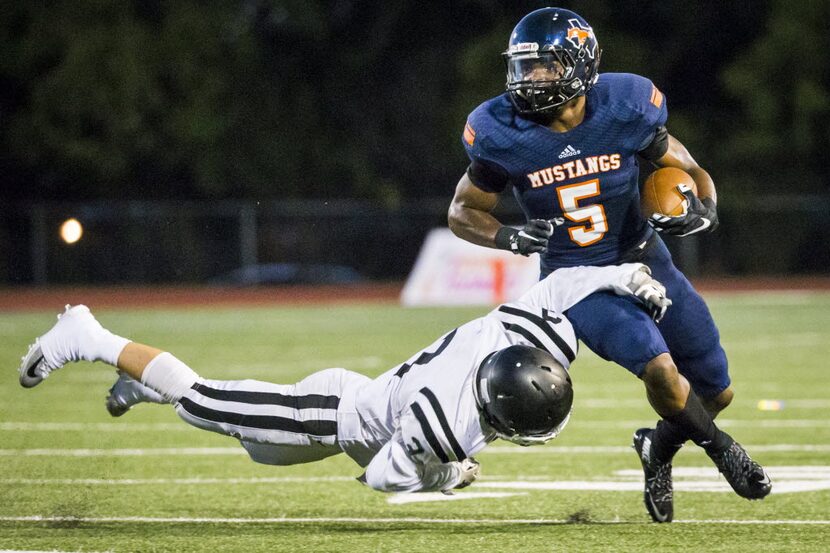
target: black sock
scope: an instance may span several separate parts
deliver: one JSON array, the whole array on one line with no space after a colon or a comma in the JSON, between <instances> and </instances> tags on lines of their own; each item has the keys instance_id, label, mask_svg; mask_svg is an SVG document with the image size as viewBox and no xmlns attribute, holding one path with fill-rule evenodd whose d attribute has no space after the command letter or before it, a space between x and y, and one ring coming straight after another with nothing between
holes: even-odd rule
<instances>
[{"instance_id":1,"label":"black sock","mask_svg":"<svg viewBox=\"0 0 830 553\"><path fill-rule=\"evenodd\" d=\"M719 429L694 392L691 389L686 404L681 411L660 421L652 437L651 453L654 459L661 463L669 462L686 441L690 439L696 444L705 449L710 455L722 452L732 444L733 440L728 434Z\"/></svg>"},{"instance_id":2,"label":"black sock","mask_svg":"<svg viewBox=\"0 0 830 553\"><path fill-rule=\"evenodd\" d=\"M680 450L687 439L677 435L676 428L671 425L667 424L665 420L661 420L657 424L655 431L652 436L651 455L659 464L670 463L676 453Z\"/></svg>"}]
</instances>

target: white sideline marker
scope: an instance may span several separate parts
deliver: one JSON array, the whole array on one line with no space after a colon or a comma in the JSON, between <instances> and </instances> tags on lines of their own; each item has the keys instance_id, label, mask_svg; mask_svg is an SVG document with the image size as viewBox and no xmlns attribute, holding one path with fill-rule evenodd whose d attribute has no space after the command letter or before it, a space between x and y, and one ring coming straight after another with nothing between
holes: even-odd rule
<instances>
[{"instance_id":1,"label":"white sideline marker","mask_svg":"<svg viewBox=\"0 0 830 553\"><path fill-rule=\"evenodd\" d=\"M387 503L397 505L424 502L440 502L451 501L502 498L527 495L527 492L474 492L469 492L448 495L438 492L414 493L406 493L393 495L387 499Z\"/></svg>"}]
</instances>

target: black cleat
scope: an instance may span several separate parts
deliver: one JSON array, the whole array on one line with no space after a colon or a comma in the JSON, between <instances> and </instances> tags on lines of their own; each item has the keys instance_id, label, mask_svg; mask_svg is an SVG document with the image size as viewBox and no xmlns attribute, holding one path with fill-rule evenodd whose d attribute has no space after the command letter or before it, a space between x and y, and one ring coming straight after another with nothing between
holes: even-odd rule
<instances>
[{"instance_id":1,"label":"black cleat","mask_svg":"<svg viewBox=\"0 0 830 553\"><path fill-rule=\"evenodd\" d=\"M771 480L762 467L756 462L752 460L742 446L734 440L730 447L718 454L707 453L714 462L720 472L738 495L750 500L761 499L767 496L771 490Z\"/></svg>"},{"instance_id":2,"label":"black cleat","mask_svg":"<svg viewBox=\"0 0 830 553\"><path fill-rule=\"evenodd\" d=\"M642 428L634 432L632 445L635 450L642 465L645 477L644 498L644 503L653 521L660 523L671 522L673 517L673 494L672 463L657 464L650 458L651 440L654 429Z\"/></svg>"}]
</instances>

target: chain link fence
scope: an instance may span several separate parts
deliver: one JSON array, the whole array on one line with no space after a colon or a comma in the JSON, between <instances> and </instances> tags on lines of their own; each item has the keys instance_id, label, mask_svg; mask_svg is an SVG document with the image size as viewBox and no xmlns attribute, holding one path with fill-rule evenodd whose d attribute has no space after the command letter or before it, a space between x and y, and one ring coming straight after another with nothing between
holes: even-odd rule
<instances>
[{"instance_id":1,"label":"chain link fence","mask_svg":"<svg viewBox=\"0 0 830 553\"><path fill-rule=\"evenodd\" d=\"M7 285L211 283L231 284L284 283L330 283L361 280L401 280L409 273L427 231L446 224L447 198L436 198L391 208L364 201L101 202L66 204L45 203L8 206L0 215L0 282ZM667 241L677 263L692 276L830 274L830 196L789 196L731 203L720 209L721 227L715 234ZM69 218L76 218L83 227L83 237L71 245L60 237L61 224ZM505 223L520 223L523 218L514 202L504 202L496 214Z\"/></svg>"}]
</instances>

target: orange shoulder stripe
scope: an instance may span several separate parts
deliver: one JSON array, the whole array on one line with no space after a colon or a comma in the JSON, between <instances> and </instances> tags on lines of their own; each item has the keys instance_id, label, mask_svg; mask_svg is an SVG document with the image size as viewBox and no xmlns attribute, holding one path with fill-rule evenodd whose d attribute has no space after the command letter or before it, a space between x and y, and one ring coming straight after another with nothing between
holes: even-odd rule
<instances>
[{"instance_id":1,"label":"orange shoulder stripe","mask_svg":"<svg viewBox=\"0 0 830 553\"><path fill-rule=\"evenodd\" d=\"M464 128L463 137L466 142L471 146L472 146L475 140L476 133L474 129L467 123Z\"/></svg>"},{"instance_id":2,"label":"orange shoulder stripe","mask_svg":"<svg viewBox=\"0 0 830 553\"><path fill-rule=\"evenodd\" d=\"M652 93L651 95L650 102L658 108L660 108L662 104L663 100L663 94L658 90L656 86L653 85Z\"/></svg>"}]
</instances>

